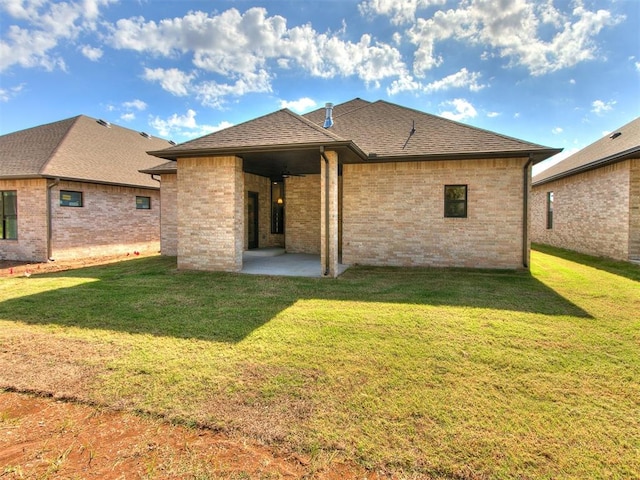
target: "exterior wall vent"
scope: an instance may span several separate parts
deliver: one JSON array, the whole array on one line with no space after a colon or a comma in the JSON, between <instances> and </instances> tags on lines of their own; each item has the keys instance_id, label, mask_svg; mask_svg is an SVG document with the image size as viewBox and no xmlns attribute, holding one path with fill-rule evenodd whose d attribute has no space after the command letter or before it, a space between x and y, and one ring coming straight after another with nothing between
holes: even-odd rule
<instances>
[{"instance_id":1,"label":"exterior wall vent","mask_svg":"<svg viewBox=\"0 0 640 480\"><path fill-rule=\"evenodd\" d=\"M99 124L108 128L110 128L111 124L107 121L102 119L98 119L97 122Z\"/></svg>"}]
</instances>

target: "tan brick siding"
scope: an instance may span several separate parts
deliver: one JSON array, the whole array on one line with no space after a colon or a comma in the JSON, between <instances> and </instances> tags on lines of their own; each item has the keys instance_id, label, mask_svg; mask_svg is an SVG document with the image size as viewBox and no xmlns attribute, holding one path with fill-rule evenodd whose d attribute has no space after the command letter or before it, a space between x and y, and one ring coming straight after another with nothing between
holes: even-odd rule
<instances>
[{"instance_id":1,"label":"tan brick siding","mask_svg":"<svg viewBox=\"0 0 640 480\"><path fill-rule=\"evenodd\" d=\"M18 228L18 240L6 240L0 239L0 260L14 260L32 262L41 262L47 260L47 234L46 179L30 179L28 180L0 180L0 190L15 190L17 194Z\"/></svg>"},{"instance_id":2,"label":"tan brick siding","mask_svg":"<svg viewBox=\"0 0 640 480\"><path fill-rule=\"evenodd\" d=\"M178 223L178 268L185 269L224 271L239 271L242 267L242 255L244 243L244 176L242 170L242 159L235 157L204 157L200 158L178 158L178 206L179 210Z\"/></svg>"},{"instance_id":3,"label":"tan brick siding","mask_svg":"<svg viewBox=\"0 0 640 480\"><path fill-rule=\"evenodd\" d=\"M594 255L624 260L629 260L629 242L630 168L630 160L619 163L571 176L552 182L533 187L531 196L532 212L531 237L532 241ZM551 190L554 194L553 229L546 229L546 197Z\"/></svg>"},{"instance_id":4,"label":"tan brick siding","mask_svg":"<svg viewBox=\"0 0 640 480\"><path fill-rule=\"evenodd\" d=\"M630 214L629 225L630 232L629 245L629 260L640 260L640 158L630 160L630 201L629 210Z\"/></svg>"},{"instance_id":5,"label":"tan brick siding","mask_svg":"<svg viewBox=\"0 0 640 480\"><path fill-rule=\"evenodd\" d=\"M523 168L527 159L509 159L366 164L343 165L343 263L373 265L502 268L514 269L523 267L522 254L523 232ZM468 218L444 218L444 185L468 184Z\"/></svg>"},{"instance_id":6,"label":"tan brick siding","mask_svg":"<svg viewBox=\"0 0 640 480\"><path fill-rule=\"evenodd\" d=\"M162 255L173 256L177 256L178 246L178 228L177 223L178 217L177 194L177 174L161 174L161 213L160 217L161 227L161 251Z\"/></svg>"},{"instance_id":7,"label":"tan brick siding","mask_svg":"<svg viewBox=\"0 0 640 480\"><path fill-rule=\"evenodd\" d=\"M271 180L268 178L251 174L245 173L244 176L245 187L244 206L246 213L248 206L248 192L258 192L259 235L259 248L272 247L284 247L284 234L271 234ZM248 226L245 221L244 249L248 249ZM287 193L285 190L285 197Z\"/></svg>"},{"instance_id":8,"label":"tan brick siding","mask_svg":"<svg viewBox=\"0 0 640 480\"><path fill-rule=\"evenodd\" d=\"M304 177L290 177L285 180L285 226L286 250L290 253L297 253L320 254L321 231L321 190L320 175L308 175Z\"/></svg>"},{"instance_id":9,"label":"tan brick siding","mask_svg":"<svg viewBox=\"0 0 640 480\"><path fill-rule=\"evenodd\" d=\"M57 260L117 255L138 252L143 253L158 252L160 248L160 199L159 190L63 181L52 189L52 257ZM80 191L83 195L83 207L65 207L60 205L60 190ZM151 210L136 210L136 196L150 197Z\"/></svg>"}]
</instances>

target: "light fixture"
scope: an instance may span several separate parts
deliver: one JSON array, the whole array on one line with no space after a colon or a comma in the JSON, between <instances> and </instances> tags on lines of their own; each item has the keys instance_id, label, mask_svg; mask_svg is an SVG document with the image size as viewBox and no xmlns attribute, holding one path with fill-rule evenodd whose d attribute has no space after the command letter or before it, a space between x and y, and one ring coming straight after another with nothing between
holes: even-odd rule
<instances>
[{"instance_id":1,"label":"light fixture","mask_svg":"<svg viewBox=\"0 0 640 480\"><path fill-rule=\"evenodd\" d=\"M276 202L278 205L282 205L283 203L283 199L280 197L278 197Z\"/></svg>"}]
</instances>

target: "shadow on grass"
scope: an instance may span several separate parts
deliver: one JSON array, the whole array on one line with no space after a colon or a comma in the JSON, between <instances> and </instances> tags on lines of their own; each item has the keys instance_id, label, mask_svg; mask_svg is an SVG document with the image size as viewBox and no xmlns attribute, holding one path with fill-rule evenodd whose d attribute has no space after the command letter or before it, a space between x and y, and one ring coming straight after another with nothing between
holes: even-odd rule
<instances>
[{"instance_id":1,"label":"shadow on grass","mask_svg":"<svg viewBox=\"0 0 640 480\"><path fill-rule=\"evenodd\" d=\"M31 288L30 282L38 282L39 293L27 294L0 302L0 319L36 324L49 324L183 338L193 338L232 343L238 342L299 300L311 299L461 307L591 318L586 312L534 278L527 272L413 268L353 267L337 279L279 277L210 272L177 271L174 257L151 257L102 266L14 279L24 283L25 293ZM84 279L88 281L72 287L65 287L65 281Z\"/></svg>"},{"instance_id":2,"label":"shadow on grass","mask_svg":"<svg viewBox=\"0 0 640 480\"><path fill-rule=\"evenodd\" d=\"M640 265L636 265L630 262L619 261L602 257L596 257L569 250L541 244L532 244L532 249L542 253L557 257L616 275L640 282Z\"/></svg>"}]
</instances>

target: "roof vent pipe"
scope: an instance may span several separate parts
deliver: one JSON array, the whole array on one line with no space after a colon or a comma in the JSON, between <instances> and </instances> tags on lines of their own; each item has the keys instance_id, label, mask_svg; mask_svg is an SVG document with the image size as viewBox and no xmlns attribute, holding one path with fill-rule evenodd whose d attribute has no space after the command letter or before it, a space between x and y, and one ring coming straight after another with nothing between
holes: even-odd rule
<instances>
[{"instance_id":1,"label":"roof vent pipe","mask_svg":"<svg viewBox=\"0 0 640 480\"><path fill-rule=\"evenodd\" d=\"M330 128L334 124L332 116L333 104L331 103L326 103L325 107L326 109L326 114L324 123L323 127L326 128Z\"/></svg>"}]
</instances>

